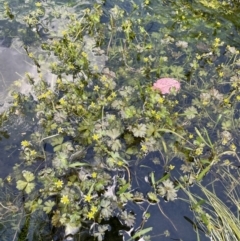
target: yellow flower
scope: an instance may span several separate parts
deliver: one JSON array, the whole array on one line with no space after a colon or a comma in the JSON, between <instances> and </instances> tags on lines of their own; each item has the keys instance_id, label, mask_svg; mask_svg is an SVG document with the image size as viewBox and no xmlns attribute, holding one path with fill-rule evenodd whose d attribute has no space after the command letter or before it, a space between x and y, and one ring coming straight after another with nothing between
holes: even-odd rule
<instances>
[{"instance_id":1,"label":"yellow flower","mask_svg":"<svg viewBox=\"0 0 240 241\"><path fill-rule=\"evenodd\" d=\"M63 195L61 199L61 203L62 203L66 205L70 203L70 201L67 195Z\"/></svg>"},{"instance_id":2,"label":"yellow flower","mask_svg":"<svg viewBox=\"0 0 240 241\"><path fill-rule=\"evenodd\" d=\"M196 55L196 59L199 59L197 60L201 59L201 55L197 54Z\"/></svg>"},{"instance_id":3,"label":"yellow flower","mask_svg":"<svg viewBox=\"0 0 240 241\"><path fill-rule=\"evenodd\" d=\"M63 34L61 35L67 35L67 31L65 30L64 29L61 33Z\"/></svg>"},{"instance_id":4,"label":"yellow flower","mask_svg":"<svg viewBox=\"0 0 240 241\"><path fill-rule=\"evenodd\" d=\"M201 103L205 106L209 104L209 101L204 101Z\"/></svg>"},{"instance_id":5,"label":"yellow flower","mask_svg":"<svg viewBox=\"0 0 240 241\"><path fill-rule=\"evenodd\" d=\"M224 74L221 70L219 73L220 78L221 76L222 78Z\"/></svg>"},{"instance_id":6,"label":"yellow flower","mask_svg":"<svg viewBox=\"0 0 240 241\"><path fill-rule=\"evenodd\" d=\"M196 149L195 152L196 155L201 155L203 152L203 148L200 147Z\"/></svg>"},{"instance_id":7,"label":"yellow flower","mask_svg":"<svg viewBox=\"0 0 240 241\"><path fill-rule=\"evenodd\" d=\"M22 83L19 81L15 81L14 84L15 86L20 87L21 87Z\"/></svg>"},{"instance_id":8,"label":"yellow flower","mask_svg":"<svg viewBox=\"0 0 240 241\"><path fill-rule=\"evenodd\" d=\"M57 129L58 133L63 133L63 129L64 128L60 127Z\"/></svg>"},{"instance_id":9,"label":"yellow flower","mask_svg":"<svg viewBox=\"0 0 240 241\"><path fill-rule=\"evenodd\" d=\"M229 166L231 163L227 158L225 161L224 159L223 165L225 166Z\"/></svg>"},{"instance_id":10,"label":"yellow flower","mask_svg":"<svg viewBox=\"0 0 240 241\"><path fill-rule=\"evenodd\" d=\"M230 85L232 85L232 87L236 88L238 85L238 83L234 82Z\"/></svg>"},{"instance_id":11,"label":"yellow flower","mask_svg":"<svg viewBox=\"0 0 240 241\"><path fill-rule=\"evenodd\" d=\"M104 75L102 76L101 76L100 80L103 82L107 81L107 77Z\"/></svg>"},{"instance_id":12,"label":"yellow flower","mask_svg":"<svg viewBox=\"0 0 240 241\"><path fill-rule=\"evenodd\" d=\"M171 170L173 170L175 167L176 166L170 165L169 168Z\"/></svg>"},{"instance_id":13,"label":"yellow flower","mask_svg":"<svg viewBox=\"0 0 240 241\"><path fill-rule=\"evenodd\" d=\"M158 100L158 101L161 105L164 101L164 98L160 97Z\"/></svg>"},{"instance_id":14,"label":"yellow flower","mask_svg":"<svg viewBox=\"0 0 240 241\"><path fill-rule=\"evenodd\" d=\"M90 107L92 108L96 107L96 104L93 102L91 102Z\"/></svg>"},{"instance_id":15,"label":"yellow flower","mask_svg":"<svg viewBox=\"0 0 240 241\"><path fill-rule=\"evenodd\" d=\"M69 70L73 70L75 68L73 64L69 64L68 67Z\"/></svg>"},{"instance_id":16,"label":"yellow flower","mask_svg":"<svg viewBox=\"0 0 240 241\"><path fill-rule=\"evenodd\" d=\"M94 85L94 91L97 91L98 92L100 88L97 84L95 87Z\"/></svg>"},{"instance_id":17,"label":"yellow flower","mask_svg":"<svg viewBox=\"0 0 240 241\"><path fill-rule=\"evenodd\" d=\"M92 206L91 209L91 211L94 215L98 210L98 208L96 206Z\"/></svg>"},{"instance_id":18,"label":"yellow flower","mask_svg":"<svg viewBox=\"0 0 240 241\"><path fill-rule=\"evenodd\" d=\"M149 58L148 60L148 57L144 57L143 60L145 63L148 62Z\"/></svg>"},{"instance_id":19,"label":"yellow flower","mask_svg":"<svg viewBox=\"0 0 240 241\"><path fill-rule=\"evenodd\" d=\"M222 143L222 145L226 145L228 142L229 141L223 138Z\"/></svg>"},{"instance_id":20,"label":"yellow flower","mask_svg":"<svg viewBox=\"0 0 240 241\"><path fill-rule=\"evenodd\" d=\"M62 81L59 77L56 81L57 84L61 84L62 82Z\"/></svg>"},{"instance_id":21,"label":"yellow flower","mask_svg":"<svg viewBox=\"0 0 240 241\"><path fill-rule=\"evenodd\" d=\"M77 110L84 110L84 107L82 105L78 105L77 108Z\"/></svg>"},{"instance_id":22,"label":"yellow flower","mask_svg":"<svg viewBox=\"0 0 240 241\"><path fill-rule=\"evenodd\" d=\"M85 196L85 200L86 202L90 202L92 200L92 196L89 194Z\"/></svg>"},{"instance_id":23,"label":"yellow flower","mask_svg":"<svg viewBox=\"0 0 240 241\"><path fill-rule=\"evenodd\" d=\"M92 173L92 178L96 178L97 177L97 173L95 172Z\"/></svg>"},{"instance_id":24,"label":"yellow flower","mask_svg":"<svg viewBox=\"0 0 240 241\"><path fill-rule=\"evenodd\" d=\"M229 103L229 99L228 98L224 98L223 100L225 104L228 104Z\"/></svg>"},{"instance_id":25,"label":"yellow flower","mask_svg":"<svg viewBox=\"0 0 240 241\"><path fill-rule=\"evenodd\" d=\"M100 68L96 65L94 65L93 68L93 70L98 71L99 69Z\"/></svg>"},{"instance_id":26,"label":"yellow flower","mask_svg":"<svg viewBox=\"0 0 240 241\"><path fill-rule=\"evenodd\" d=\"M36 156L37 152L35 150L31 150L30 153L31 156Z\"/></svg>"},{"instance_id":27,"label":"yellow flower","mask_svg":"<svg viewBox=\"0 0 240 241\"><path fill-rule=\"evenodd\" d=\"M235 144L232 143L230 146L230 148L232 151L236 151L236 147Z\"/></svg>"},{"instance_id":28,"label":"yellow flower","mask_svg":"<svg viewBox=\"0 0 240 241\"><path fill-rule=\"evenodd\" d=\"M146 145L141 145L141 149L143 152L147 152L148 149Z\"/></svg>"},{"instance_id":29,"label":"yellow flower","mask_svg":"<svg viewBox=\"0 0 240 241\"><path fill-rule=\"evenodd\" d=\"M151 114L154 116L156 114L156 110L151 110Z\"/></svg>"},{"instance_id":30,"label":"yellow flower","mask_svg":"<svg viewBox=\"0 0 240 241\"><path fill-rule=\"evenodd\" d=\"M88 218L89 219L94 219L94 213L92 212L88 212L87 216Z\"/></svg>"},{"instance_id":31,"label":"yellow flower","mask_svg":"<svg viewBox=\"0 0 240 241\"><path fill-rule=\"evenodd\" d=\"M110 103L112 101L112 97L110 96L108 96L107 99Z\"/></svg>"},{"instance_id":32,"label":"yellow flower","mask_svg":"<svg viewBox=\"0 0 240 241\"><path fill-rule=\"evenodd\" d=\"M40 7L42 6L42 3L41 2L37 2L36 4L35 2L35 6Z\"/></svg>"},{"instance_id":33,"label":"yellow flower","mask_svg":"<svg viewBox=\"0 0 240 241\"><path fill-rule=\"evenodd\" d=\"M117 92L112 92L111 94L112 98L115 98L117 96L116 93Z\"/></svg>"},{"instance_id":34,"label":"yellow flower","mask_svg":"<svg viewBox=\"0 0 240 241\"><path fill-rule=\"evenodd\" d=\"M54 183L57 188L61 188L63 185L63 181L61 180L59 180Z\"/></svg>"},{"instance_id":35,"label":"yellow flower","mask_svg":"<svg viewBox=\"0 0 240 241\"><path fill-rule=\"evenodd\" d=\"M215 42L216 44L220 43L220 38L215 38Z\"/></svg>"},{"instance_id":36,"label":"yellow flower","mask_svg":"<svg viewBox=\"0 0 240 241\"><path fill-rule=\"evenodd\" d=\"M97 134L95 134L92 136L93 140L97 140L96 141L99 139L99 135Z\"/></svg>"},{"instance_id":37,"label":"yellow flower","mask_svg":"<svg viewBox=\"0 0 240 241\"><path fill-rule=\"evenodd\" d=\"M9 174L8 177L5 179L10 183L12 180L12 178Z\"/></svg>"},{"instance_id":38,"label":"yellow flower","mask_svg":"<svg viewBox=\"0 0 240 241\"><path fill-rule=\"evenodd\" d=\"M29 141L23 140L21 143L22 146L25 147L29 147L31 145Z\"/></svg>"},{"instance_id":39,"label":"yellow flower","mask_svg":"<svg viewBox=\"0 0 240 241\"><path fill-rule=\"evenodd\" d=\"M222 41L218 38L215 38L213 45L213 47L218 47L220 45L220 41Z\"/></svg>"},{"instance_id":40,"label":"yellow flower","mask_svg":"<svg viewBox=\"0 0 240 241\"><path fill-rule=\"evenodd\" d=\"M85 11L87 14L90 13L91 10L88 8L86 9L85 10Z\"/></svg>"},{"instance_id":41,"label":"yellow flower","mask_svg":"<svg viewBox=\"0 0 240 241\"><path fill-rule=\"evenodd\" d=\"M87 58L87 53L83 52L80 54L85 58Z\"/></svg>"},{"instance_id":42,"label":"yellow flower","mask_svg":"<svg viewBox=\"0 0 240 241\"><path fill-rule=\"evenodd\" d=\"M145 5L149 5L150 1L149 0L145 0L144 3Z\"/></svg>"},{"instance_id":43,"label":"yellow flower","mask_svg":"<svg viewBox=\"0 0 240 241\"><path fill-rule=\"evenodd\" d=\"M193 138L193 134L189 134L189 138L192 139Z\"/></svg>"},{"instance_id":44,"label":"yellow flower","mask_svg":"<svg viewBox=\"0 0 240 241\"><path fill-rule=\"evenodd\" d=\"M157 113L155 116L156 119L159 120L161 119L161 117L160 113Z\"/></svg>"},{"instance_id":45,"label":"yellow flower","mask_svg":"<svg viewBox=\"0 0 240 241\"><path fill-rule=\"evenodd\" d=\"M124 162L119 160L117 163L118 166L123 166L124 164Z\"/></svg>"},{"instance_id":46,"label":"yellow flower","mask_svg":"<svg viewBox=\"0 0 240 241\"><path fill-rule=\"evenodd\" d=\"M33 58L34 56L32 52L31 52L28 54L29 58Z\"/></svg>"},{"instance_id":47,"label":"yellow flower","mask_svg":"<svg viewBox=\"0 0 240 241\"><path fill-rule=\"evenodd\" d=\"M66 103L65 99L61 98L59 101L61 105L65 105L67 102Z\"/></svg>"}]
</instances>

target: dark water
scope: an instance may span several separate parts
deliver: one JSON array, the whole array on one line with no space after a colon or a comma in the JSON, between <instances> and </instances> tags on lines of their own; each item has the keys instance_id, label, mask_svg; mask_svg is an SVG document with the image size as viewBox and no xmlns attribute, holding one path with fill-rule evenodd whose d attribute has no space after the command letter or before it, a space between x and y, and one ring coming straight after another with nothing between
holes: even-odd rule
<instances>
[{"instance_id":1,"label":"dark water","mask_svg":"<svg viewBox=\"0 0 240 241\"><path fill-rule=\"evenodd\" d=\"M190 204L182 200L184 199L187 200L188 198L183 191L179 190L178 193L178 197L181 198L173 201L166 201L162 197L158 205L150 205L148 211L151 215L151 216L144 227L153 227L153 231L151 233L151 240L192 240L196 240L196 233L193 228L193 223L195 222L193 213L190 209ZM156 180L160 179L165 173L164 162L161 158L161 154L155 153L149 155L143 160L134 168L133 175L136 174L133 178L133 189L139 190L144 190L145 194L148 192L151 186L146 180L151 172L154 172ZM141 221L142 211L139 210L139 206L135 205L129 204L129 208L133 210L138 217L138 223ZM176 170L184 163L180 159L176 158L170 163L175 166ZM201 239L199 240L209 240L209 239L200 228L198 231ZM155 158L159 158L161 164L155 164L151 161ZM167 237L163 233L168 230L171 236ZM148 204L145 203L142 208L147 209ZM176 172L176 176L172 175L177 178L179 174ZM159 208L160 205L161 211Z\"/></svg>"}]
</instances>

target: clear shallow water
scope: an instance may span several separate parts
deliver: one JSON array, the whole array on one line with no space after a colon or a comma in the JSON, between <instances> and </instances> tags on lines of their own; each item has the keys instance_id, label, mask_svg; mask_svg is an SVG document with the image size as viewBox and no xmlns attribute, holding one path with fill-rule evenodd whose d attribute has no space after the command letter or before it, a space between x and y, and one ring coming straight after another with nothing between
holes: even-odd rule
<instances>
[{"instance_id":1,"label":"clear shallow water","mask_svg":"<svg viewBox=\"0 0 240 241\"><path fill-rule=\"evenodd\" d=\"M147 23L145 29L150 33L156 33L161 32L161 36L167 34L176 39L188 41L190 45L201 44L198 48L203 52L207 51L208 45L208 41L218 37L230 45L238 47L239 44L237 39L238 35L238 23L232 24L231 19L227 18L223 15L212 14L204 8L200 10L204 13L203 17L196 18L196 12L195 14L196 5L191 8L187 8L181 1L163 3L159 1L152 1L150 13L156 16L155 20ZM172 202L160 202L160 206L164 212L174 224L177 228L177 232L171 223L161 213L156 205L151 206L149 210L151 217L148 221L146 227L153 226L152 240L159 240L159 234L161 234L166 230L170 230L170 237L160 236L162 240L181 239L187 241L196 240L196 235L190 223L183 217L187 217L191 220L193 216L189 209L189 205L179 200ZM14 80L15 76L14 72L24 73L28 68L24 61L25 56L20 54L7 45L8 48L4 47L0 56L1 66L4 73L4 77L8 82L1 84L3 93L6 93L5 88ZM164 172L163 168L164 164L163 162L156 166L150 162L151 155L141 162L141 165L147 165L149 169L140 168L140 166L133 167L133 169L140 184L134 182L133 188L140 186L142 190L149 191L149 184L145 182L144 177L150 173L150 171L154 171L160 178ZM137 224L141 222L141 214L136 207L130 206L126 208L132 209L138 217ZM86 3L80 6L74 2L67 2L68 6L86 7L92 4ZM127 10L131 11L131 4L124 3L119 5ZM110 0L105 2L106 11L114 5ZM65 5L65 2L57 2L56 6L61 7ZM177 64L184 65L183 58L179 58ZM201 231L201 240L209 240ZM61 23L57 23L53 21L53 27L58 28ZM219 20L221 27L212 28ZM177 168L180 162L180 159L173 162ZM7 143L3 140L1 144L3 149ZM12 8L17 7L15 1ZM108 21L108 19L103 17L103 21ZM181 192L179 197L185 197ZM29 43L33 45L36 43L30 41ZM6 55L8 58L5 62ZM12 71L4 71L9 69ZM17 155L13 156L17 159ZM158 40L161 45L160 39ZM168 26L166 29L164 26Z\"/></svg>"}]
</instances>

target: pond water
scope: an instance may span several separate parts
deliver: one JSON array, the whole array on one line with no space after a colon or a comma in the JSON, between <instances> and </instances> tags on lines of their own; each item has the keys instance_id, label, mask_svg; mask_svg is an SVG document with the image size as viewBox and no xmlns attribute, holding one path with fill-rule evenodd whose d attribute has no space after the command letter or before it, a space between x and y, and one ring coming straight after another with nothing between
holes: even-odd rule
<instances>
[{"instance_id":1,"label":"pond water","mask_svg":"<svg viewBox=\"0 0 240 241\"><path fill-rule=\"evenodd\" d=\"M127 200L124 210L134 213L136 220L134 226L134 232L152 227L152 231L142 234L141 241L153 240L210 240L223 221L222 217L213 216L211 225L203 219L215 212L215 208L208 203L205 213L196 209L203 199L208 200L207 195L197 183L198 181L214 193L235 213L238 207L236 203L238 199L237 189L239 159L238 154L240 143L238 139L240 124L239 110L240 92L239 68L240 64L239 51L239 4L234 1L190 1L186 0L172 1L153 0L149 1L45 1L41 2L10 0L8 8L2 4L0 11L0 113L6 113L13 105L14 109L8 121L2 123L0 148L2 155L0 161L0 174L2 181L1 217L6 220L6 224L0 222L3 240L20 240L27 225L28 240L64 240L64 229L57 225L56 230L46 225L51 215L39 214L44 227L38 236L33 225L39 216L26 215L23 203L27 200L37 201L38 197L20 193L15 187L23 169L37 173L45 167L56 167L63 165L55 155L62 148L72 150L66 143L72 142L76 151L81 144L86 152L84 163L95 165L96 160L108 160L117 158L121 161L126 159L131 164L123 170L111 170L112 180L118 176L128 177L131 181L131 193L140 192L148 198L150 193L157 193L157 187L154 183L162 184L169 177L177 190L184 175L186 187L177 191L177 198L167 198L166 191L159 203L149 202L138 203ZM113 86L104 94L109 98L115 87L124 102L117 98L110 106L103 105L101 118L92 115L95 122L93 130L107 140L102 144L108 147L110 158L99 158L99 146L95 145L87 138L87 128L70 129L69 124L61 123L60 119L69 119L73 127L83 116L70 116L66 111L51 119L51 111L41 105L37 106L38 101L46 100L53 105L54 111L65 109L64 101L55 101L55 94L61 99L75 100L75 94L83 93L79 89L75 92L67 92L69 88L54 89L60 76L75 85L77 76L83 79L90 73L94 73L92 79L85 87L86 94L82 103L83 107L91 98L88 112L104 99L97 96L98 89L95 84L101 74L110 79L106 85ZM58 72L58 68L65 59L59 54L61 47L53 47L50 54L47 47L40 47L52 40L55 44L60 40L73 13L80 22L88 15L87 8L97 11L93 4L102 5L103 12L98 23L96 14L89 17L89 23L73 37L73 44L78 41L78 35L87 28L91 29L83 36L81 50L78 55L88 56L90 72L81 69L81 76L74 72L70 65L62 65L64 74ZM156 80L163 77L175 78L182 84L179 92L160 97L160 103L166 105L155 111L148 105L159 106L147 94ZM122 223L113 218L105 218L102 224L112 224L112 230L107 232L104 240L123 240L118 234L118 230L123 230L125 241L131 237L127 233L130 227L120 219ZM45 79L52 96L48 99L43 87L32 88L24 75L28 71L34 79L41 79L40 72ZM30 139L39 144L38 153L42 151L46 154L36 154L35 158L39 160L31 166L32 158L26 151L32 151L27 143L25 147L22 141ZM14 106L14 98L12 91L19 92L23 96L30 93L32 101L20 99L21 107ZM50 128L48 133L38 124L46 113L46 120L58 120L59 129L42 121L43 127ZM92 240L84 231L79 235L75 235L75 240ZM117 112L121 113L117 116L122 122L111 126L111 117ZM72 172L63 172L57 175L65 182ZM13 206L21 210L21 216L9 211ZM62 129L66 130L63 140L51 140L63 133ZM15 18L9 21L6 17L11 11ZM77 129L81 133L78 144L75 135ZM146 119L138 117L140 107L142 115L147 114ZM156 132L153 127L158 126L160 121L162 125ZM115 182L111 187L115 196ZM75 25L68 28L74 32ZM87 118L82 123L93 121ZM38 133L35 137L30 137L32 133ZM99 137L95 135L94 139L97 143ZM93 184L86 189L93 190ZM142 217L149 213L150 218ZM69 188L64 194L71 193ZM88 220L85 225L90 229ZM100 127L106 131L100 133ZM117 154L123 155L122 160ZM122 190L118 187L116 193Z\"/></svg>"}]
</instances>

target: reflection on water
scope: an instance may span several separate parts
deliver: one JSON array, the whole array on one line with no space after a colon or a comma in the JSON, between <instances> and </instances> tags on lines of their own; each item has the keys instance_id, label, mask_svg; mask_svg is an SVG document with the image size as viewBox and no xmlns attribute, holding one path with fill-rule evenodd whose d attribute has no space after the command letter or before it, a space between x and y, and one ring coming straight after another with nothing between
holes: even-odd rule
<instances>
[{"instance_id":1,"label":"reflection on water","mask_svg":"<svg viewBox=\"0 0 240 241\"><path fill-rule=\"evenodd\" d=\"M19 50L10 48L0 47L0 113L9 108L10 104L12 100L10 93L11 91L16 90L26 94L30 92L30 86L26 83L22 82L20 86L20 88L15 85L14 87L13 82L19 79L23 79L25 72L29 72L33 74L37 73L36 72L36 69L32 64L30 60L25 53L21 49Z\"/></svg>"}]
</instances>

